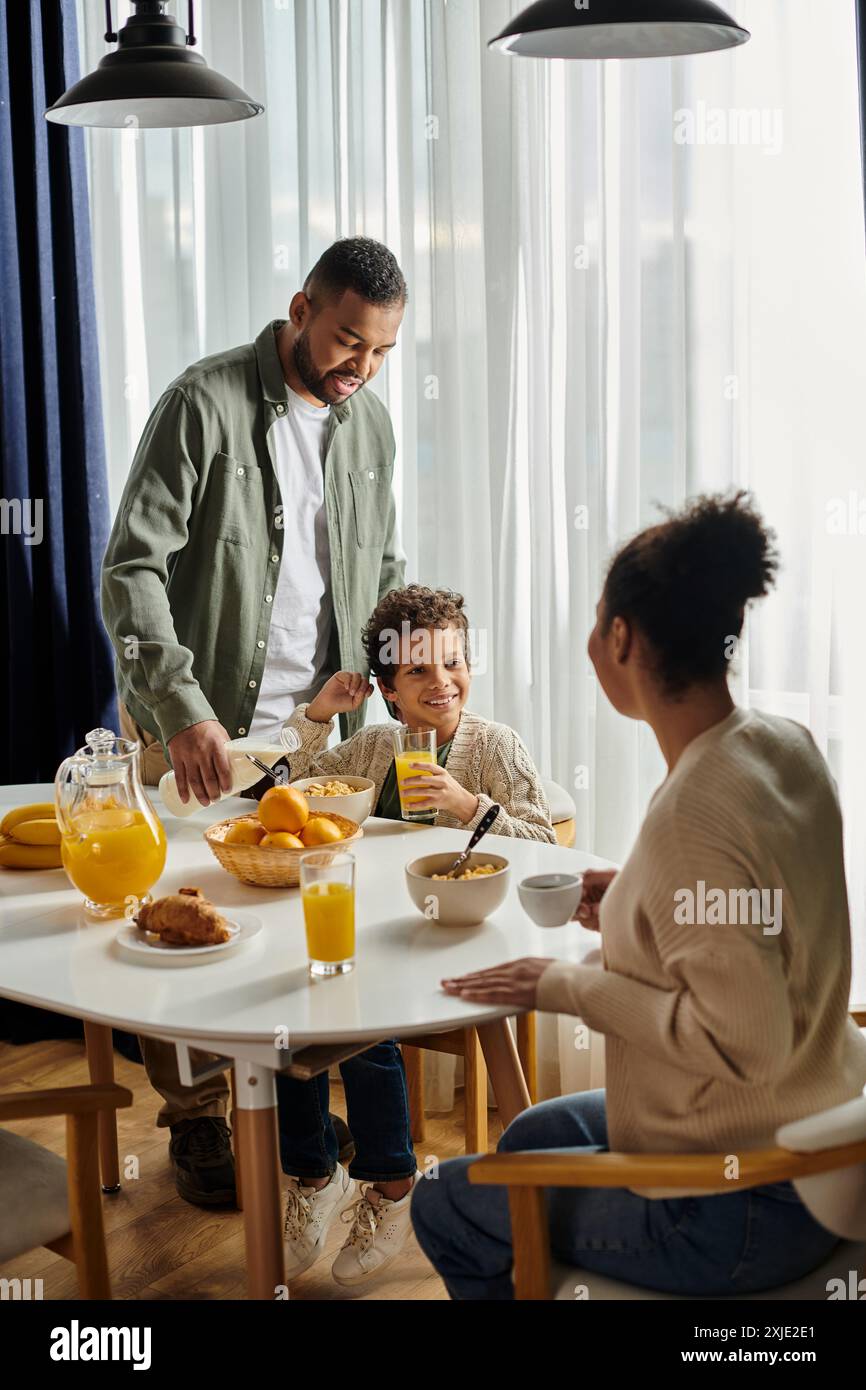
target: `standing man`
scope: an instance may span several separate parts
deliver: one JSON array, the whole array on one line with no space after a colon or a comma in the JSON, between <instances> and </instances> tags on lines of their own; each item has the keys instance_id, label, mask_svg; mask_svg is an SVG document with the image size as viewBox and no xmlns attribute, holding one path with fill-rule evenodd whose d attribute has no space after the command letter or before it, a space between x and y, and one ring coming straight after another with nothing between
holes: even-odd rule
<instances>
[{"instance_id":1,"label":"standing man","mask_svg":"<svg viewBox=\"0 0 866 1390\"><path fill-rule=\"evenodd\" d=\"M396 343L408 296L406 282L391 251L374 241L358 238L337 242L322 257L291 304L289 320L268 324L254 344L215 355L189 368L166 391L146 424L105 555L102 580L102 615L116 651L122 733L141 742L144 780L154 786L171 762L181 797L209 805L232 787L226 742L252 734L276 741L283 723L340 669L367 673L361 631L382 596L405 583L405 557L399 545L392 484L396 446L388 411L367 387ZM148 1076L165 1101L157 1122L172 1129L170 1150L180 1195L198 1204L222 1204L235 1198L233 1165L225 1112L228 1089L224 1075L187 1089L180 1085L173 1045L151 1039L140 1040ZM365 720L364 705L341 720L343 738L355 733Z\"/></svg>"}]
</instances>

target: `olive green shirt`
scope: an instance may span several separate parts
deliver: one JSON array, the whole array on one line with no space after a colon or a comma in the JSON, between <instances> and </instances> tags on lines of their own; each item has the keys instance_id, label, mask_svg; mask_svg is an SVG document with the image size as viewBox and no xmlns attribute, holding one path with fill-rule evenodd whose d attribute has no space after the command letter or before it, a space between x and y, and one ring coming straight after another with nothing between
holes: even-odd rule
<instances>
[{"instance_id":1,"label":"olive green shirt","mask_svg":"<svg viewBox=\"0 0 866 1390\"><path fill-rule=\"evenodd\" d=\"M234 739L251 728L266 657L272 609L283 553L282 504L274 465L272 428L288 411L288 393L275 336L284 323L269 323L254 344L215 355L189 368L166 390L149 419L136 454L105 555L102 574L102 613L115 650L118 693L135 720L165 744L196 722L218 719ZM395 442L388 410L365 388L348 401L332 407L323 464L335 617L330 656L336 667L370 674L360 635L381 596L405 584L405 556L399 546L393 490ZM343 737L350 737L364 725L365 707L341 720Z\"/></svg>"}]
</instances>

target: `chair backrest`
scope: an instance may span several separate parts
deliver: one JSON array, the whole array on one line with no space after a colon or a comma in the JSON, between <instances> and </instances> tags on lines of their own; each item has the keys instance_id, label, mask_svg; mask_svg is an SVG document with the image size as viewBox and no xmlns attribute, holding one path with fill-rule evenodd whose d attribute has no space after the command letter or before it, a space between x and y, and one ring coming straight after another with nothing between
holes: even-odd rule
<instances>
[{"instance_id":1,"label":"chair backrest","mask_svg":"<svg viewBox=\"0 0 866 1390\"><path fill-rule=\"evenodd\" d=\"M854 1240L866 1239L866 1164L859 1164L852 1167L795 1179L794 1186L803 1203L822 1226L843 1238ZM866 1093L834 1108L782 1126L776 1133L776 1142L781 1147L797 1153L809 1153L857 1142L866 1138Z\"/></svg>"}]
</instances>

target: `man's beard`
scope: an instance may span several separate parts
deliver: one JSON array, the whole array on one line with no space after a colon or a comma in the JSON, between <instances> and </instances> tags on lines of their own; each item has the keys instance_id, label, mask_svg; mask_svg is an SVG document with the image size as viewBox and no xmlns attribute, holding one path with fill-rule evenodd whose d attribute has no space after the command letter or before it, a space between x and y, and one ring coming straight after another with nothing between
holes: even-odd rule
<instances>
[{"instance_id":1,"label":"man's beard","mask_svg":"<svg viewBox=\"0 0 866 1390\"><path fill-rule=\"evenodd\" d=\"M329 383L327 375L323 376L318 371L313 360L309 345L308 329L305 329L295 340L293 348L295 367L302 383L306 390L317 399L330 406L341 404L344 400Z\"/></svg>"}]
</instances>

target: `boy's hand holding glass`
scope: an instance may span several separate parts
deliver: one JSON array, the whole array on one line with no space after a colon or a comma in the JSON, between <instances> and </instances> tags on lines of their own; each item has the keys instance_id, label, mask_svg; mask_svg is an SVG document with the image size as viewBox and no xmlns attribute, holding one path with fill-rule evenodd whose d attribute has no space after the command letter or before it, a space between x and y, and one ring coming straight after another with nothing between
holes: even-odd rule
<instances>
[{"instance_id":1,"label":"boy's hand holding glass","mask_svg":"<svg viewBox=\"0 0 866 1390\"><path fill-rule=\"evenodd\" d=\"M374 688L362 674L355 672L341 671L331 677L307 708L306 717L314 722L328 723L335 716L356 711L374 692Z\"/></svg>"},{"instance_id":2,"label":"boy's hand holding glass","mask_svg":"<svg viewBox=\"0 0 866 1390\"><path fill-rule=\"evenodd\" d=\"M479 808L479 797L462 787L445 768L437 764L411 763L408 767L419 770L403 780L403 786L407 794L411 793L414 810L418 812L446 811L465 824L473 819Z\"/></svg>"}]
</instances>

